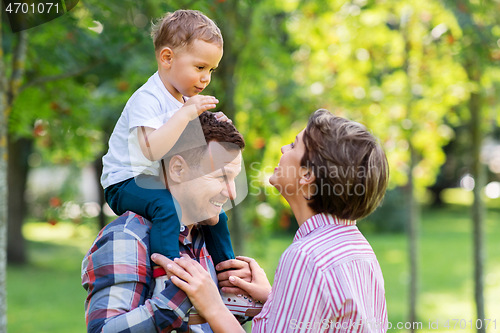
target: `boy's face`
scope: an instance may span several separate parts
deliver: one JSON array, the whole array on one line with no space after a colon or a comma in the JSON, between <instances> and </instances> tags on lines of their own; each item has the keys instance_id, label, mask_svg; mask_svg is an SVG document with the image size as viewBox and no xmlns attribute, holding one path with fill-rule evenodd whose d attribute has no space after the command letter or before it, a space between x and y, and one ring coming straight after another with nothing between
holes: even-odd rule
<instances>
[{"instance_id":1,"label":"boy's face","mask_svg":"<svg viewBox=\"0 0 500 333\"><path fill-rule=\"evenodd\" d=\"M187 47L183 49L171 50L171 59L166 65L166 80L165 84L170 93L177 99L182 102L182 96L192 97L202 92L210 82L212 73L217 67L222 57L223 51L218 45L197 39Z\"/></svg>"}]
</instances>

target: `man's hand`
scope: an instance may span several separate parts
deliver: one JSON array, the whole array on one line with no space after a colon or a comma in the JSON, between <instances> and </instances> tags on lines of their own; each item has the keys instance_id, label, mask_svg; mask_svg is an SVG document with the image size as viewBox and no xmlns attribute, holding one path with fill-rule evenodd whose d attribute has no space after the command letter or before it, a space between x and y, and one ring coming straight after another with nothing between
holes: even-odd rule
<instances>
[{"instance_id":1,"label":"man's hand","mask_svg":"<svg viewBox=\"0 0 500 333\"><path fill-rule=\"evenodd\" d=\"M229 276L228 280L233 286L244 290L246 294L248 294L255 300L265 303L267 300L272 288L270 284L264 271L253 258L241 256L235 258L248 263L251 270L252 278L250 282L244 280L237 276L233 275Z\"/></svg>"},{"instance_id":2,"label":"man's hand","mask_svg":"<svg viewBox=\"0 0 500 333\"><path fill-rule=\"evenodd\" d=\"M184 112L188 115L189 120L195 119L202 113L207 110L215 108L217 103L220 102L216 98L212 96L201 95L197 95L188 99L188 100L184 105L179 111Z\"/></svg>"},{"instance_id":3,"label":"man's hand","mask_svg":"<svg viewBox=\"0 0 500 333\"><path fill-rule=\"evenodd\" d=\"M234 286L229 280L229 276L235 276L247 282L252 282L252 272L249 263L245 261L236 259L232 259L224 261L218 264L216 268L218 271L229 270L217 274L220 290L228 293L250 295L246 291L240 288Z\"/></svg>"}]
</instances>

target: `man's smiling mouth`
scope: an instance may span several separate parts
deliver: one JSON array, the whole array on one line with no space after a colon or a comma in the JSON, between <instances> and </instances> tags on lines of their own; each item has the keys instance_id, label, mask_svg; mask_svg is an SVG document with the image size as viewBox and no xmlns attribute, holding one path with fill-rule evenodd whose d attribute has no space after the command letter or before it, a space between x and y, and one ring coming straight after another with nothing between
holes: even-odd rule
<instances>
[{"instance_id":1,"label":"man's smiling mouth","mask_svg":"<svg viewBox=\"0 0 500 333\"><path fill-rule=\"evenodd\" d=\"M211 203L216 206L219 207L223 207L221 206L225 203L223 202L218 202L210 200L210 204Z\"/></svg>"}]
</instances>

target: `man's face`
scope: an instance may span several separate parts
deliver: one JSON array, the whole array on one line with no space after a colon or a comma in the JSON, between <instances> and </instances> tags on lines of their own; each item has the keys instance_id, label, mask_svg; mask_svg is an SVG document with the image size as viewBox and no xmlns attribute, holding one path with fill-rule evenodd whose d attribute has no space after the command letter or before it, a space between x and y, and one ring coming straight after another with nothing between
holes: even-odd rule
<instances>
[{"instance_id":1,"label":"man's face","mask_svg":"<svg viewBox=\"0 0 500 333\"><path fill-rule=\"evenodd\" d=\"M179 203L182 211L182 221L185 225L200 222L201 224L214 225L218 223L219 217L223 204L228 200L234 200L236 197L235 178L241 172L242 162L241 151L238 149L233 149L227 150L217 142L213 141L208 144L208 148L201 158L199 165L189 166L182 175L182 181L173 188L171 185L172 192Z\"/></svg>"}]
</instances>

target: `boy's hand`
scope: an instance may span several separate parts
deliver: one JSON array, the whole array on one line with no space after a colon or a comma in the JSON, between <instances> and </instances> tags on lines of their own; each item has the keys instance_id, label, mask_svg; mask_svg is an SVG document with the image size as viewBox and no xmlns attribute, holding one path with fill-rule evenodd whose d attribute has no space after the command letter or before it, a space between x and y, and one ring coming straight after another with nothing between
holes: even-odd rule
<instances>
[{"instance_id":1,"label":"boy's hand","mask_svg":"<svg viewBox=\"0 0 500 333\"><path fill-rule=\"evenodd\" d=\"M225 121L231 123L232 123L232 120L227 117L223 112L220 111L215 113L216 119L219 121Z\"/></svg>"},{"instance_id":2,"label":"boy's hand","mask_svg":"<svg viewBox=\"0 0 500 333\"><path fill-rule=\"evenodd\" d=\"M217 103L219 102L214 96L197 95L190 98L189 99L180 110L187 113L190 121L197 118L200 114L207 110L215 108Z\"/></svg>"}]
</instances>

